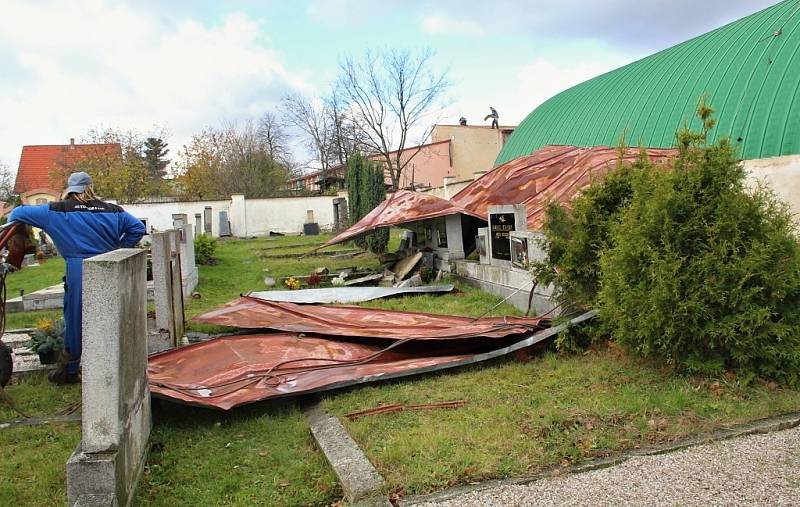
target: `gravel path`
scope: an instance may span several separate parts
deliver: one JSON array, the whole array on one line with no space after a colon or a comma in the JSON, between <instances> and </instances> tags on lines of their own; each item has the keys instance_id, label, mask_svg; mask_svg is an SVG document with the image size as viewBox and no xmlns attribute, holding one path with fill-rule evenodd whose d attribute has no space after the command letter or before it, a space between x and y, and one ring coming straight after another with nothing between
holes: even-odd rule
<instances>
[{"instance_id":1,"label":"gravel path","mask_svg":"<svg viewBox=\"0 0 800 507\"><path fill-rule=\"evenodd\" d=\"M589 472L545 479L522 485L507 485L465 493L441 502L420 504L428 506L502 506L645 505L649 506L784 505L800 505L800 427L763 435L752 435L725 441L693 447L685 450L657 456L634 457L619 465Z\"/></svg>"}]
</instances>

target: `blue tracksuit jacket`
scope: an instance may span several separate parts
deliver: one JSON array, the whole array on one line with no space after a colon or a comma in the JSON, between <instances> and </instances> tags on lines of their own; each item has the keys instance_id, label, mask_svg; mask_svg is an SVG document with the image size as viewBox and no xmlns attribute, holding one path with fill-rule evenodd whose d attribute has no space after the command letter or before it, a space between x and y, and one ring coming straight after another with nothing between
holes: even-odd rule
<instances>
[{"instance_id":1,"label":"blue tracksuit jacket","mask_svg":"<svg viewBox=\"0 0 800 507\"><path fill-rule=\"evenodd\" d=\"M97 200L84 205L76 200L68 199L43 205L17 207L10 215L9 221L18 221L43 229L52 239L60 254L65 258L66 266L64 306L65 334L64 341L66 350L70 356L67 372L76 374L80 364L82 327L82 263L84 259L120 248L134 247L145 233L144 224L117 205Z\"/></svg>"}]
</instances>

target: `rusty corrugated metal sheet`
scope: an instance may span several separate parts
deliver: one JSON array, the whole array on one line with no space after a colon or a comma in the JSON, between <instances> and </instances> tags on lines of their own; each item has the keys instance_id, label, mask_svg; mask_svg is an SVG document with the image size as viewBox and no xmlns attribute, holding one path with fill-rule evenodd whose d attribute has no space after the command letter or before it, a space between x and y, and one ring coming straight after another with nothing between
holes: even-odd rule
<instances>
[{"instance_id":1,"label":"rusty corrugated metal sheet","mask_svg":"<svg viewBox=\"0 0 800 507\"><path fill-rule=\"evenodd\" d=\"M470 338L475 337L498 338L542 328L542 321L538 318L506 317L491 317L476 319L465 317L364 308L356 306L305 305L283 302L268 301L244 296L220 308L195 317L195 321L212 324L251 329L271 329L281 331L332 336L363 337L399 340L411 337L419 340Z\"/></svg>"},{"instance_id":2,"label":"rusty corrugated metal sheet","mask_svg":"<svg viewBox=\"0 0 800 507\"><path fill-rule=\"evenodd\" d=\"M374 229L459 213L481 217L459 207L447 200L431 195L405 190L401 190L393 194L355 224L327 242L319 248L337 244Z\"/></svg>"},{"instance_id":3,"label":"rusty corrugated metal sheet","mask_svg":"<svg viewBox=\"0 0 800 507\"><path fill-rule=\"evenodd\" d=\"M604 147L581 148L573 146L547 146L526 157L517 158L490 171L454 196L452 200L454 204L486 219L490 205L526 204L528 208L528 229L539 230L543 224L545 207L550 202L569 203L578 192L590 184L593 179L602 177L615 168L620 159L618 148ZM645 149L650 161L659 164L666 164L678 154L676 149ZM621 160L623 164L631 164L640 156L641 148L627 148Z\"/></svg>"},{"instance_id":4,"label":"rusty corrugated metal sheet","mask_svg":"<svg viewBox=\"0 0 800 507\"><path fill-rule=\"evenodd\" d=\"M518 204L528 204L528 229L535 230L541 229L546 203L553 201L566 204L583 188L589 185L593 178L601 178L616 166L619 159L619 149L604 146L584 148L573 146L555 146L551 145L537 150L528 156L515 159L492 170L462 190L449 201L432 196L408 191L401 191L394 194L361 220L320 247L330 246L347 240L376 228L404 224L420 220L460 213L487 220L489 207L493 205ZM676 149L645 149L651 161L664 165L677 155ZM622 159L623 164L630 164L639 156L641 148L627 148Z\"/></svg>"},{"instance_id":5,"label":"rusty corrugated metal sheet","mask_svg":"<svg viewBox=\"0 0 800 507\"><path fill-rule=\"evenodd\" d=\"M236 406L272 398L290 396L429 372L493 359L534 345L554 336L565 328L593 317L595 312L589 312L571 321L548 329L510 336L502 340L448 340L415 344L412 339L397 341L388 347L385 342L350 342L342 340L283 333L227 336L150 356L148 367L149 388L153 395L187 403L227 410Z\"/></svg>"}]
</instances>

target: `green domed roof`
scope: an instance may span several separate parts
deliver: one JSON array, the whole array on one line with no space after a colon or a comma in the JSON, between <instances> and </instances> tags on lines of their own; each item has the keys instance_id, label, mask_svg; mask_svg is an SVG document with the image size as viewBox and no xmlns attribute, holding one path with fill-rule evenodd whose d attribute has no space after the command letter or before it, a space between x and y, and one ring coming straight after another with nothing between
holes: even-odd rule
<instances>
[{"instance_id":1,"label":"green domed roof","mask_svg":"<svg viewBox=\"0 0 800 507\"><path fill-rule=\"evenodd\" d=\"M786 0L766 9L695 38L572 87L552 97L531 112L514 132L498 156L495 164L503 163L549 144L559 144L583 146L617 145L621 134L625 133L627 143L633 146L670 147L674 145L675 133L687 120L695 129L700 125L693 112L701 95L706 94L718 120L717 126L710 134L715 138L727 136L739 147L742 158L751 159L800 153L800 0Z\"/></svg>"}]
</instances>

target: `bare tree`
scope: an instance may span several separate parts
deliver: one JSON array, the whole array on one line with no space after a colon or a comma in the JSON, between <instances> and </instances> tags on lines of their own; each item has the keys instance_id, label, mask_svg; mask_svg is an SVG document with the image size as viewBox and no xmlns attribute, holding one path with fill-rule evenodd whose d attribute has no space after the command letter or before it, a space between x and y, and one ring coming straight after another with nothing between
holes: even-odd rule
<instances>
[{"instance_id":1,"label":"bare tree","mask_svg":"<svg viewBox=\"0 0 800 507\"><path fill-rule=\"evenodd\" d=\"M394 190L398 188L401 175L416 153L409 156L402 156L410 135L422 128L417 144L421 144L429 135L433 120L422 126L422 122L441 111L441 101L449 85L445 71L438 72L433 69L433 51L426 49L416 52L398 49L379 51L367 50L361 60L348 56L341 62L337 88L348 105L351 116L368 151L382 156Z\"/></svg>"},{"instance_id":2,"label":"bare tree","mask_svg":"<svg viewBox=\"0 0 800 507\"><path fill-rule=\"evenodd\" d=\"M322 100L317 105L298 95L290 95L283 98L283 113L286 121L300 131L305 138L308 149L314 153L314 160L319 164L322 180L327 180L332 166L331 162L335 155L334 134L335 127L332 121L332 116L327 102Z\"/></svg>"},{"instance_id":3,"label":"bare tree","mask_svg":"<svg viewBox=\"0 0 800 507\"><path fill-rule=\"evenodd\" d=\"M360 153L364 151L364 143L361 138L360 132L349 114L348 105L337 88L333 87L330 95L323 99L326 105L326 111L328 115L332 131L331 145L332 157L331 164L346 165L351 155L355 153Z\"/></svg>"},{"instance_id":4,"label":"bare tree","mask_svg":"<svg viewBox=\"0 0 800 507\"><path fill-rule=\"evenodd\" d=\"M258 121L258 134L269 157L286 167L290 167L294 165L288 145L290 137L283 124L275 114L268 112L263 115Z\"/></svg>"},{"instance_id":5,"label":"bare tree","mask_svg":"<svg viewBox=\"0 0 800 507\"><path fill-rule=\"evenodd\" d=\"M15 194L14 195L15 179L15 174L13 173L8 165L0 161L0 201L5 202L9 202Z\"/></svg>"}]
</instances>

